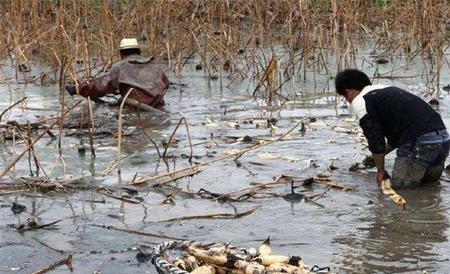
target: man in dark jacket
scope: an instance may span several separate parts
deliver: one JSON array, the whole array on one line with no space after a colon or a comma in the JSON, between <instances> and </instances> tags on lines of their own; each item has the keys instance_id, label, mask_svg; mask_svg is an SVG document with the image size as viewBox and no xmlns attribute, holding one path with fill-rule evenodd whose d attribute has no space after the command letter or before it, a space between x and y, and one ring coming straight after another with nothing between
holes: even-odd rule
<instances>
[{"instance_id":1,"label":"man in dark jacket","mask_svg":"<svg viewBox=\"0 0 450 274\"><path fill-rule=\"evenodd\" d=\"M424 184L436 182L441 176L445 162L449 152L450 139L445 126L439 114L420 98L404 90L393 86L373 85L366 74L356 69L347 69L338 73L335 80L336 91L346 99L351 105L351 109L357 118L367 140L377 167L376 179L379 184L385 177L389 176L385 169L385 155L394 149L398 149L392 173L392 186L397 189L418 187Z\"/></svg>"},{"instance_id":2,"label":"man in dark jacket","mask_svg":"<svg viewBox=\"0 0 450 274\"><path fill-rule=\"evenodd\" d=\"M152 62L152 58L146 58L140 55L141 52L137 40L133 38L125 38L121 40L119 49L122 60L114 64L109 71L89 82L81 84L79 88L79 94L85 97L100 97L114 93L118 90L123 97L132 89L128 97L130 104L135 105L143 104L160 109L165 105L164 96L169 85L169 81L160 66Z\"/></svg>"}]
</instances>

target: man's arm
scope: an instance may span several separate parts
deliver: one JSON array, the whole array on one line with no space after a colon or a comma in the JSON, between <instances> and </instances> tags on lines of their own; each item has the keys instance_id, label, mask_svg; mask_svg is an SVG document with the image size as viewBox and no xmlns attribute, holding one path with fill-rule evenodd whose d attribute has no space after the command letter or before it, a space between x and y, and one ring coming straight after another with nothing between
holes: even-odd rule
<instances>
[{"instance_id":1,"label":"man's arm","mask_svg":"<svg viewBox=\"0 0 450 274\"><path fill-rule=\"evenodd\" d=\"M369 113L360 119L360 125L369 144L369 149L372 153L377 169L376 179L377 183L381 183L382 180L388 176L384 166L385 160L385 154L389 153L392 149L392 147L386 144L381 124L379 123L378 119Z\"/></svg>"},{"instance_id":2,"label":"man's arm","mask_svg":"<svg viewBox=\"0 0 450 274\"><path fill-rule=\"evenodd\" d=\"M86 97L101 97L113 93L117 90L119 86L118 79L118 70L114 67L109 71L101 75L90 82L87 82L80 85L79 90L79 95Z\"/></svg>"},{"instance_id":3,"label":"man's arm","mask_svg":"<svg viewBox=\"0 0 450 274\"><path fill-rule=\"evenodd\" d=\"M386 179L389 176L384 166L385 158L385 153L372 153L377 169L376 180L378 184L380 184L382 180Z\"/></svg>"},{"instance_id":4,"label":"man's arm","mask_svg":"<svg viewBox=\"0 0 450 274\"><path fill-rule=\"evenodd\" d=\"M373 157L375 164L377 168L377 172L380 171L380 174L378 175L377 173L377 182L379 182L386 177L385 172L384 161L385 163L385 155L386 155L393 151L394 149L390 144L386 142L385 147L384 153L372 153L372 157ZM378 178L378 176L380 176L381 179Z\"/></svg>"}]
</instances>

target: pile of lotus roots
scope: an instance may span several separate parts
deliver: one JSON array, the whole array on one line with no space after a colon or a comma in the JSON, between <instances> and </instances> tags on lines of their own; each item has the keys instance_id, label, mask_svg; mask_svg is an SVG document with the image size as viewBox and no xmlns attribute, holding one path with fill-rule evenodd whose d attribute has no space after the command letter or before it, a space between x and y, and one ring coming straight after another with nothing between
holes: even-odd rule
<instances>
[{"instance_id":1,"label":"pile of lotus roots","mask_svg":"<svg viewBox=\"0 0 450 274\"><path fill-rule=\"evenodd\" d=\"M159 245L153 249L152 256L152 262L160 274L184 274L188 273L203 274L224 274L228 273L239 274L289 273L296 274L321 273L330 273L329 267L321 268L315 265L311 268L306 266L300 257L296 256L288 256L272 254L269 238L257 248L244 249L228 244L204 244L193 242L166 242Z\"/></svg>"}]
</instances>

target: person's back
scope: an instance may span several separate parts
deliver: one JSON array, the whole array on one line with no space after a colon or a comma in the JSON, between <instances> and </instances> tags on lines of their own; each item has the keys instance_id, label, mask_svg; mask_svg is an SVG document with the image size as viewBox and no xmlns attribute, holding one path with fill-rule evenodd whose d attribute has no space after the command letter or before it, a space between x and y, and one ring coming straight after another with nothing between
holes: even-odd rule
<instances>
[{"instance_id":1,"label":"person's back","mask_svg":"<svg viewBox=\"0 0 450 274\"><path fill-rule=\"evenodd\" d=\"M371 85L364 88L360 95L351 104L354 113L365 111L376 116L382 126L383 135L385 136L391 146L396 148L409 142L414 142L417 137L427 132L446 128L439 114L427 103L418 97L402 89L393 86ZM365 121L364 117L358 117L363 125Z\"/></svg>"},{"instance_id":2,"label":"person's back","mask_svg":"<svg viewBox=\"0 0 450 274\"><path fill-rule=\"evenodd\" d=\"M130 93L129 98L133 98L142 103L159 108L165 105L163 97L166 93L169 83L169 82L162 69L161 66L152 62L152 58L146 57L136 54L132 54L127 56L122 60L116 63L111 69L112 73L117 73L118 88L122 96L125 96L129 89L133 87L137 91Z\"/></svg>"}]
</instances>

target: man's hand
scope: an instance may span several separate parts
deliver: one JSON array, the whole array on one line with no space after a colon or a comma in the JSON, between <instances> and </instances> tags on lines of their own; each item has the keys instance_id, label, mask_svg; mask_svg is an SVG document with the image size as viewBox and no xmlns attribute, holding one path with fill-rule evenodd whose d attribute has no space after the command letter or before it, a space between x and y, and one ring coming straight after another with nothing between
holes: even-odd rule
<instances>
[{"instance_id":1,"label":"man's hand","mask_svg":"<svg viewBox=\"0 0 450 274\"><path fill-rule=\"evenodd\" d=\"M376 180L379 185L380 185L383 180L389 178L390 178L390 177L387 171L383 169L384 170L378 170L376 174Z\"/></svg>"},{"instance_id":2,"label":"man's hand","mask_svg":"<svg viewBox=\"0 0 450 274\"><path fill-rule=\"evenodd\" d=\"M384 163L385 155L384 153L373 153L372 155L375 161L375 162L377 169L376 180L378 184L381 184L381 181L387 178L389 178L389 174L387 172L384 167Z\"/></svg>"},{"instance_id":3,"label":"man's hand","mask_svg":"<svg viewBox=\"0 0 450 274\"><path fill-rule=\"evenodd\" d=\"M66 91L71 95L71 96L76 95L76 89L75 85L69 84L65 86Z\"/></svg>"}]
</instances>

